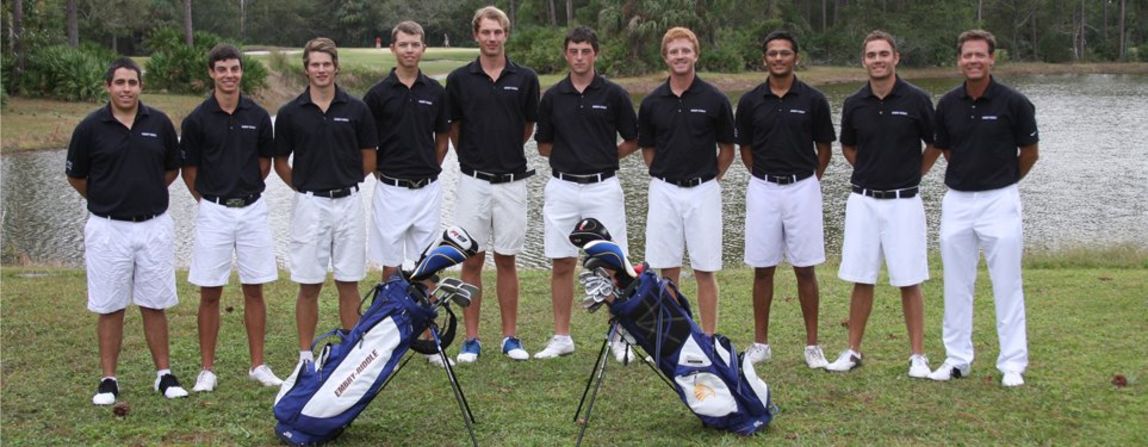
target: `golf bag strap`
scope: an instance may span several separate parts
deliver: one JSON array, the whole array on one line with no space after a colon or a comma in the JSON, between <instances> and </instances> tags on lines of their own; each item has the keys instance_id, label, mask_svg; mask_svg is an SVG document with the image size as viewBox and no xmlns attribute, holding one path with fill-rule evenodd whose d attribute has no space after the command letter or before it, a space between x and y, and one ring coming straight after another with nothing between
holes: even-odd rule
<instances>
[{"instance_id":1,"label":"golf bag strap","mask_svg":"<svg viewBox=\"0 0 1148 447\"><path fill-rule=\"evenodd\" d=\"M320 343L328 338L336 336L341 337L345 336L348 332L340 328L336 328L315 338L311 345L311 351L314 352L316 348Z\"/></svg>"},{"instance_id":2,"label":"golf bag strap","mask_svg":"<svg viewBox=\"0 0 1148 447\"><path fill-rule=\"evenodd\" d=\"M441 309L446 311L446 326L439 334L439 339L443 350L449 347L453 341L456 335L457 325L457 318L450 306L444 305ZM428 355L433 355L438 353L438 348L436 348L434 340L416 339L410 343L410 349L418 353Z\"/></svg>"}]
</instances>

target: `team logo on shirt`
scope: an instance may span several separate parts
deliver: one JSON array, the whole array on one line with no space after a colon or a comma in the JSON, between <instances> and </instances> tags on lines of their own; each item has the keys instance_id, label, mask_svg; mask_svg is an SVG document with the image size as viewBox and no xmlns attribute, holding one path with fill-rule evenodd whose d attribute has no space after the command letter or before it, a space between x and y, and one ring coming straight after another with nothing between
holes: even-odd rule
<instances>
[{"instance_id":1,"label":"team logo on shirt","mask_svg":"<svg viewBox=\"0 0 1148 447\"><path fill-rule=\"evenodd\" d=\"M416 102L423 105L432 106L434 103L431 101L420 99Z\"/></svg>"},{"instance_id":2,"label":"team logo on shirt","mask_svg":"<svg viewBox=\"0 0 1148 447\"><path fill-rule=\"evenodd\" d=\"M790 109L789 113L800 114L806 114L806 112L805 110L795 109Z\"/></svg>"},{"instance_id":3,"label":"team logo on shirt","mask_svg":"<svg viewBox=\"0 0 1148 447\"><path fill-rule=\"evenodd\" d=\"M156 133L150 132L141 132L140 135L146 137L154 138L158 138L158 136Z\"/></svg>"},{"instance_id":4,"label":"team logo on shirt","mask_svg":"<svg viewBox=\"0 0 1148 447\"><path fill-rule=\"evenodd\" d=\"M605 105L594 104L590 106L592 109L603 110L607 110L607 106Z\"/></svg>"},{"instance_id":5,"label":"team logo on shirt","mask_svg":"<svg viewBox=\"0 0 1148 447\"><path fill-rule=\"evenodd\" d=\"M517 91L520 89L516 86L503 86L504 90L513 91Z\"/></svg>"},{"instance_id":6,"label":"team logo on shirt","mask_svg":"<svg viewBox=\"0 0 1148 447\"><path fill-rule=\"evenodd\" d=\"M336 122L350 122L350 120L349 118L341 117L333 117L332 120Z\"/></svg>"},{"instance_id":7,"label":"team logo on shirt","mask_svg":"<svg viewBox=\"0 0 1148 447\"><path fill-rule=\"evenodd\" d=\"M898 110L893 110L892 112L891 110L891 115L906 116L910 115L907 112Z\"/></svg>"},{"instance_id":8,"label":"team logo on shirt","mask_svg":"<svg viewBox=\"0 0 1148 447\"><path fill-rule=\"evenodd\" d=\"M257 127L253 125L241 125L240 127L241 129L250 130L257 130Z\"/></svg>"},{"instance_id":9,"label":"team logo on shirt","mask_svg":"<svg viewBox=\"0 0 1148 447\"><path fill-rule=\"evenodd\" d=\"M692 113L706 113L708 112L704 109L692 108L688 110Z\"/></svg>"},{"instance_id":10,"label":"team logo on shirt","mask_svg":"<svg viewBox=\"0 0 1148 447\"><path fill-rule=\"evenodd\" d=\"M993 121L997 120L997 116L993 115L984 115L983 117L982 115L982 120L993 120Z\"/></svg>"}]
</instances>

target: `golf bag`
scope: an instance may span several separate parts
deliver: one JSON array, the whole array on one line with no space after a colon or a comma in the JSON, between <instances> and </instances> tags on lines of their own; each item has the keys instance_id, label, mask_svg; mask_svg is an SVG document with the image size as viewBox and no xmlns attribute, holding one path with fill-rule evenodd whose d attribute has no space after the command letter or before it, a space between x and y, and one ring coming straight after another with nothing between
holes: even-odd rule
<instances>
[{"instance_id":1,"label":"golf bag","mask_svg":"<svg viewBox=\"0 0 1148 447\"><path fill-rule=\"evenodd\" d=\"M473 287L456 280L443 281L437 291L439 302L431 303L431 293L421 281L430 278L439 270L462 261L474 253L474 246L470 244L459 247L449 243L444 243L433 249L428 249L415 270L392 276L384 283L377 284L368 296L372 302L351 330L336 329L315 339L311 347L316 360L301 362L283 384L275 400L274 413L277 420L276 433L281 440L293 445L310 445L331 441L347 428L403 366L399 364L408 350L445 357L442 351L453 340L457 321L449 306L450 301L463 305L468 304ZM470 428L472 417L449 366L447 372ZM439 334L435 321L440 308L446 311L446 333ZM453 236L469 243L469 237L459 229L453 228L446 231L459 231ZM429 327L433 336L433 340L417 340Z\"/></svg>"}]
</instances>

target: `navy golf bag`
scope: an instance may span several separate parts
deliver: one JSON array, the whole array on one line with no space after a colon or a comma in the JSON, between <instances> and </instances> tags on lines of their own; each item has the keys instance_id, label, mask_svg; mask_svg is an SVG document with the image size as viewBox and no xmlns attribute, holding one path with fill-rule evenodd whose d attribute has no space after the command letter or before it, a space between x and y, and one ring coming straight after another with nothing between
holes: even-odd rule
<instances>
[{"instance_id":1,"label":"navy golf bag","mask_svg":"<svg viewBox=\"0 0 1148 447\"><path fill-rule=\"evenodd\" d=\"M438 300L431 300L432 293L421 281L434 277L439 270L462 261L474 253L474 248L465 232L453 227L444 238L462 239L467 244L445 243L427 251L415 270L396 275L379 284L368 295L371 304L351 330L336 329L315 339L311 347L316 360L301 362L283 384L275 400L274 413L277 420L276 433L281 440L293 445L314 445L332 440L348 427L405 364L403 359L409 350L429 355L438 355L443 362L473 441L472 416L444 352L454 336L457 320L449 306L451 302L465 306L476 289L460 281L451 279L442 281L434 293ZM436 320L440 309L446 312L446 333L440 333ZM418 340L427 328L432 333L432 340Z\"/></svg>"}]
</instances>

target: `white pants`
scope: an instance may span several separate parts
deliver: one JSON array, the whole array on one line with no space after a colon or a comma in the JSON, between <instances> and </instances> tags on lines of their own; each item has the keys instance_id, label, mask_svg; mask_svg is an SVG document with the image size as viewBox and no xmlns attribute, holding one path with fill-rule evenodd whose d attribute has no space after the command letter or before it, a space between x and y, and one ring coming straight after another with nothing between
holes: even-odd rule
<instances>
[{"instance_id":1,"label":"white pants","mask_svg":"<svg viewBox=\"0 0 1148 447\"><path fill-rule=\"evenodd\" d=\"M1023 244L1022 212L1018 189L1016 184L996 190L975 192L948 191L943 199L940 233L940 245L944 267L944 313L943 338L949 362L960 364L971 364L974 358L974 347L972 339L974 288L979 257L979 250L983 249L993 288L1000 351L996 366L1002 372L1024 373L1028 363L1025 315L1021 263Z\"/></svg>"},{"instance_id":2,"label":"white pants","mask_svg":"<svg viewBox=\"0 0 1148 447\"><path fill-rule=\"evenodd\" d=\"M438 239L441 225L441 204L443 196L440 182L434 181L422 188L414 189L377 182L372 200L373 208L373 222L369 229L368 259L383 266L398 267L406 260L417 261L422 251Z\"/></svg>"},{"instance_id":3,"label":"white pants","mask_svg":"<svg viewBox=\"0 0 1148 447\"><path fill-rule=\"evenodd\" d=\"M550 179L545 187L543 212L545 223L545 257L553 259L578 257L579 249L569 241L569 235L580 220L592 217L598 219L609 232L612 238L628 256L627 231L623 190L616 176L598 183L588 184L580 184L555 178Z\"/></svg>"},{"instance_id":4,"label":"white pants","mask_svg":"<svg viewBox=\"0 0 1148 447\"><path fill-rule=\"evenodd\" d=\"M492 251L497 254L510 256L520 254L525 244L525 233L527 225L527 183L526 179L505 183L495 184L468 176L460 175L455 198L455 224L465 229L478 244L481 252Z\"/></svg>"},{"instance_id":5,"label":"white pants","mask_svg":"<svg viewBox=\"0 0 1148 447\"><path fill-rule=\"evenodd\" d=\"M723 232L721 186L715 179L694 187L680 187L652 177L649 187L645 253L647 263L653 268L660 269L681 267L684 251L688 249L691 267L695 270L707 272L721 271L722 266Z\"/></svg>"},{"instance_id":6,"label":"white pants","mask_svg":"<svg viewBox=\"0 0 1148 447\"><path fill-rule=\"evenodd\" d=\"M319 284L325 281L329 266L333 272L335 281L348 282L359 282L366 276L364 216L361 198L357 192L343 198L331 199L300 192L295 194L294 205L289 233L290 243L289 261L292 281L302 284Z\"/></svg>"},{"instance_id":7,"label":"white pants","mask_svg":"<svg viewBox=\"0 0 1148 447\"><path fill-rule=\"evenodd\" d=\"M243 208L231 208L206 200L201 200L197 206L195 229L195 238L188 276L188 282L201 287L217 287L227 285L234 257L237 264L241 284L262 284L274 281L278 278L278 267L275 260L274 243L268 219L267 199L261 199Z\"/></svg>"},{"instance_id":8,"label":"white pants","mask_svg":"<svg viewBox=\"0 0 1148 447\"><path fill-rule=\"evenodd\" d=\"M792 184L781 185L753 177L748 180L746 196L746 212L744 234L745 241L744 262L751 267L775 267L785 258L794 267L807 267L825 262L822 199L820 184L815 175Z\"/></svg>"},{"instance_id":9,"label":"white pants","mask_svg":"<svg viewBox=\"0 0 1148 447\"><path fill-rule=\"evenodd\" d=\"M126 222L90 215L84 230L85 259L88 289L88 309L94 313L107 314L122 310L132 303L144 308L163 310L174 306L178 303L174 268L173 221L168 212L143 222Z\"/></svg>"}]
</instances>

